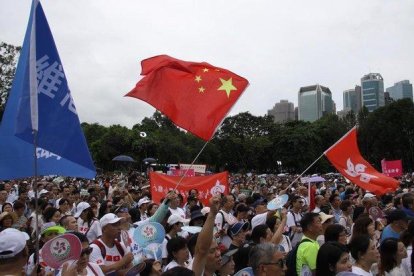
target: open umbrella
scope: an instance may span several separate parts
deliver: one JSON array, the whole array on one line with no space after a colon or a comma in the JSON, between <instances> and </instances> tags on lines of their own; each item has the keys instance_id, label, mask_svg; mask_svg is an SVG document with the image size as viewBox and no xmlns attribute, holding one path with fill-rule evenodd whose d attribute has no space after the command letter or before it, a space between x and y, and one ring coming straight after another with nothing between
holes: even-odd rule
<instances>
[{"instance_id":1,"label":"open umbrella","mask_svg":"<svg viewBox=\"0 0 414 276\"><path fill-rule=\"evenodd\" d=\"M155 158L149 157L144 159L143 158L143 162L147 164L157 163L156 162L157 160Z\"/></svg>"},{"instance_id":2,"label":"open umbrella","mask_svg":"<svg viewBox=\"0 0 414 276\"><path fill-rule=\"evenodd\" d=\"M132 157L125 155L120 155L115 157L111 160L113 161L126 162L136 162Z\"/></svg>"}]
</instances>

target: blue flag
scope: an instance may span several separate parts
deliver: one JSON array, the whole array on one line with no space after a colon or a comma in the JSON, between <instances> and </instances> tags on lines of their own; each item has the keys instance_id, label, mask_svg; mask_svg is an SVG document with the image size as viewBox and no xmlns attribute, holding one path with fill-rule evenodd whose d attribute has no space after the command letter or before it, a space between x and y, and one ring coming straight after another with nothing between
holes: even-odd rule
<instances>
[{"instance_id":1,"label":"blue flag","mask_svg":"<svg viewBox=\"0 0 414 276\"><path fill-rule=\"evenodd\" d=\"M96 173L80 124L76 109L67 84L66 76L47 21L39 0L34 0L32 6L28 25L15 76L1 124L0 129L0 179L9 179L27 177L35 175L34 166L34 131L37 131L37 144L36 153L38 169L36 175L56 175L93 178Z\"/></svg>"}]
</instances>

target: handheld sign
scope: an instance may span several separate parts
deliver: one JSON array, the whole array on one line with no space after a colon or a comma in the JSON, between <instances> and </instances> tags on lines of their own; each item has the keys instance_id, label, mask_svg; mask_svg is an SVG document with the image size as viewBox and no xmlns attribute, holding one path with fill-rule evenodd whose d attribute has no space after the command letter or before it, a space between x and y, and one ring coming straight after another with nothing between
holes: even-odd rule
<instances>
[{"instance_id":1,"label":"handheld sign","mask_svg":"<svg viewBox=\"0 0 414 276\"><path fill-rule=\"evenodd\" d=\"M276 210L282 208L287 202L289 198L289 196L285 194L284 195L278 196L272 200L267 204L267 209L270 210Z\"/></svg>"},{"instance_id":2,"label":"handheld sign","mask_svg":"<svg viewBox=\"0 0 414 276\"><path fill-rule=\"evenodd\" d=\"M161 246L165 236L165 230L162 225L156 222L151 222L144 224L135 229L133 236L134 241L140 246L143 250L144 255L148 258L153 258L159 260L162 255L162 251Z\"/></svg>"},{"instance_id":3,"label":"handheld sign","mask_svg":"<svg viewBox=\"0 0 414 276\"><path fill-rule=\"evenodd\" d=\"M254 276L254 275L253 271L251 267L248 267L244 268L236 273L236 274L233 275L235 276Z\"/></svg>"},{"instance_id":4,"label":"handheld sign","mask_svg":"<svg viewBox=\"0 0 414 276\"><path fill-rule=\"evenodd\" d=\"M41 256L44 262L50 267L57 269L65 262L71 260L78 260L81 254L82 246L79 238L72 234L64 234L54 238L46 243L42 248L41 252Z\"/></svg>"}]
</instances>

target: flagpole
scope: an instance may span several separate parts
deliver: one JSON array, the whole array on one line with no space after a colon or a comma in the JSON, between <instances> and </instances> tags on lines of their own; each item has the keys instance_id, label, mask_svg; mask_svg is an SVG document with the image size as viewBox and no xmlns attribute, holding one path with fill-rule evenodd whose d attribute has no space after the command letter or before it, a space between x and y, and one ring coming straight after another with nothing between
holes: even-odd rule
<instances>
[{"instance_id":1,"label":"flagpole","mask_svg":"<svg viewBox=\"0 0 414 276\"><path fill-rule=\"evenodd\" d=\"M185 171L183 175L181 177L179 181L174 189L175 191L181 183L183 179L189 170L191 169L195 162L203 151L209 142L211 140L208 140L201 149L194 159L190 165Z\"/></svg>"},{"instance_id":2,"label":"flagpole","mask_svg":"<svg viewBox=\"0 0 414 276\"><path fill-rule=\"evenodd\" d=\"M302 172L294 181L290 183L288 187L287 186L286 190L292 186L299 178L301 178L302 175L306 172L320 159L324 156L324 153L322 153L317 159Z\"/></svg>"},{"instance_id":3,"label":"flagpole","mask_svg":"<svg viewBox=\"0 0 414 276\"><path fill-rule=\"evenodd\" d=\"M35 207L35 220L36 218L35 225L35 253L36 251L35 257L36 255L35 261L34 259L35 264L39 265L39 249L40 251L39 244L39 236L38 207L38 186L37 179L38 173L37 154L36 149L37 151L37 136L38 132L37 130L33 130L34 138L34 167L34 177Z\"/></svg>"}]
</instances>

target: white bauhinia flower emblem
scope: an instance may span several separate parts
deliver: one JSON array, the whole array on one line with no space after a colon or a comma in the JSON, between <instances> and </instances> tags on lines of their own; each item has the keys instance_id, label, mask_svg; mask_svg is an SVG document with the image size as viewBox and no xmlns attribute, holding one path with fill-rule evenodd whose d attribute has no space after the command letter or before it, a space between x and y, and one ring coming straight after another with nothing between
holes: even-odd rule
<instances>
[{"instance_id":1,"label":"white bauhinia flower emblem","mask_svg":"<svg viewBox=\"0 0 414 276\"><path fill-rule=\"evenodd\" d=\"M347 167L348 169L344 171L351 177L356 177L360 176L360 180L363 182L368 183L371 179L372 178L378 178L377 176L366 173L365 172L366 166L363 164L358 164L354 165L351 160L349 157L347 160Z\"/></svg>"},{"instance_id":2,"label":"white bauhinia flower emblem","mask_svg":"<svg viewBox=\"0 0 414 276\"><path fill-rule=\"evenodd\" d=\"M221 194L223 194L225 191L225 186L221 184L219 180L217 180L215 184L215 186L213 186L210 190L211 195L214 196Z\"/></svg>"}]
</instances>

